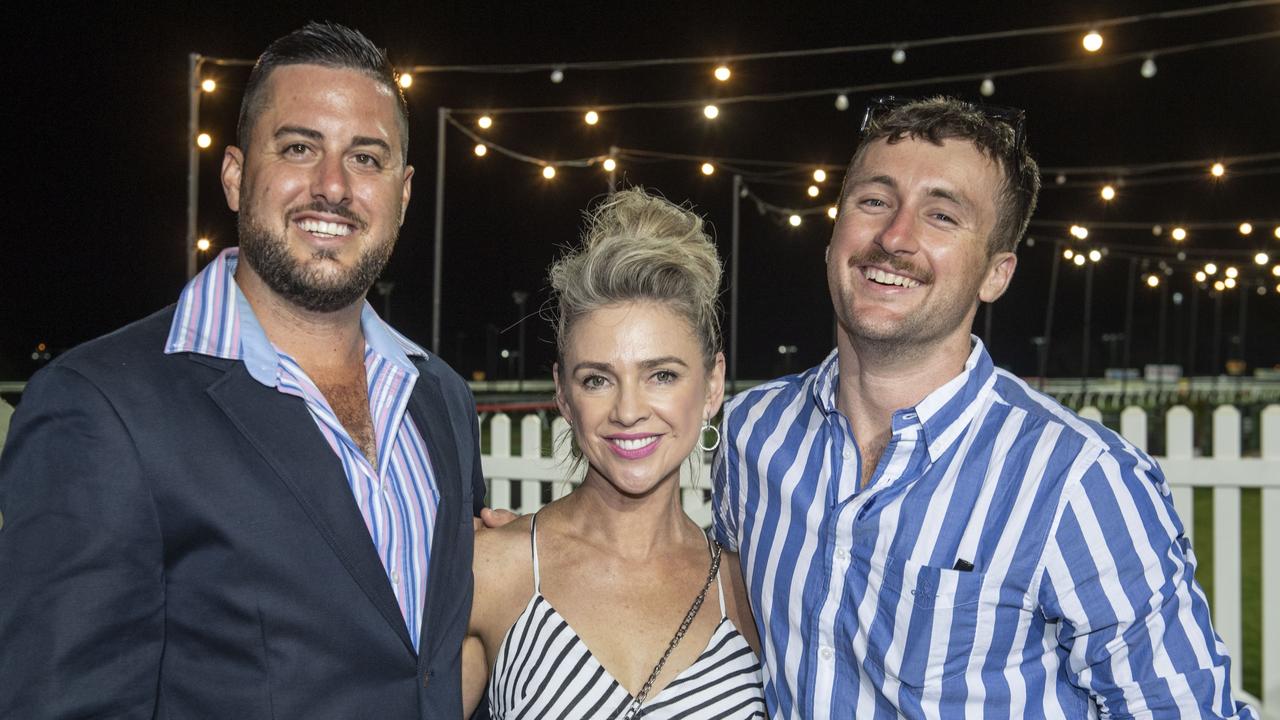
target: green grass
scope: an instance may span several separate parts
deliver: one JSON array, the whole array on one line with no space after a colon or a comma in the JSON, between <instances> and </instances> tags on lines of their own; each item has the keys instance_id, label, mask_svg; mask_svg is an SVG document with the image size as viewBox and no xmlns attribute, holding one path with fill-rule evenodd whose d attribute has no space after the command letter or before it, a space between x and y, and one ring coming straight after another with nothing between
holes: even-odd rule
<instances>
[{"instance_id":1,"label":"green grass","mask_svg":"<svg viewBox=\"0 0 1280 720\"><path fill-rule=\"evenodd\" d=\"M1234 657L1233 662L1242 663L1242 682L1244 690L1263 700L1261 675L1262 655L1262 628L1263 618L1261 596L1262 571L1261 542L1262 517L1261 512L1261 490L1256 488L1246 488L1241 491L1241 515L1239 528L1241 533L1242 619L1243 644L1240 657ZM1212 609L1214 605L1214 588L1213 563L1215 550L1213 539L1213 494L1211 489L1199 488L1193 491L1195 554L1199 563L1196 572L1196 578L1203 588Z\"/></svg>"}]
</instances>

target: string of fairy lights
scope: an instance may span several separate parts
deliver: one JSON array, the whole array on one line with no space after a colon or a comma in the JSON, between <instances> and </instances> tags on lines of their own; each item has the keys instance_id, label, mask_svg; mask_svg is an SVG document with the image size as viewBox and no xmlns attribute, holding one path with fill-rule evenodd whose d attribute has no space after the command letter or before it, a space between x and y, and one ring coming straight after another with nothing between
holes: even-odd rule
<instances>
[{"instance_id":1,"label":"string of fairy lights","mask_svg":"<svg viewBox=\"0 0 1280 720\"><path fill-rule=\"evenodd\" d=\"M850 95L973 82L983 98L995 95L997 79L1034 74L1100 69L1133 63L1141 77L1149 80L1158 74L1157 58L1280 39L1280 29L1109 55L1101 53L1106 43L1103 31L1137 23L1173 20L1279 4L1280 0L1242 0L1214 5L1072 23L940 37L758 53L604 61L474 65L415 65L401 69L396 78L406 92L415 85L415 76L449 73L512 74L546 72L551 83L563 83L569 73L631 70L661 66L708 67L716 83L727 84L741 64L793 58L887 52L892 63L903 66L908 60L908 50L974 42L1066 34L1078 34L1085 56L1061 61L940 76L782 92L593 104L441 109L441 120L470 139L477 160L492 154L537 167L545 181L554 180L562 169L599 169L611 174L628 165L658 162L690 163L703 178L726 172L741 177L741 197L781 224L799 229L811 215L837 219L838 207L821 201L825 188L838 187L844 166L760 159L703 156L666 151L616 147L594 155L569 159L544 157L495 142L490 135L499 117L546 113L574 114L589 128L606 121L609 114L633 110L698 110L707 122L724 121L726 108L754 103L774 103L828 96L837 112L850 109ZM1245 281L1237 259L1264 269L1280 251L1202 250L1186 244L1193 232L1235 229L1241 237L1261 237L1268 229L1280 241L1280 219L1245 218L1229 221L1175 223L1033 221L1028 246L1050 235L1054 249L1068 262L1080 268L1109 256L1134 258L1154 267L1142 281L1155 288L1178 267L1193 268L1195 281L1218 291L1230 290ZM1113 203L1126 188L1165 183L1209 181L1280 173L1280 152L1263 152L1237 156L1132 165L1042 168L1046 190L1096 188L1102 203ZM1089 242L1090 229L1112 231L1150 230L1153 236L1167 236L1173 245L1160 249ZM199 95L217 92L219 79L211 75L198 78L199 93L192 92L192 127L196 148L207 149L214 143L210 133L198 130ZM810 205L765 199L756 187L802 187ZM203 66L229 67L253 65L250 60L193 56L193 86ZM1280 262L1268 272L1280 294ZM200 237L195 248L207 252L209 240ZM1261 293L1267 286L1254 283Z\"/></svg>"}]
</instances>

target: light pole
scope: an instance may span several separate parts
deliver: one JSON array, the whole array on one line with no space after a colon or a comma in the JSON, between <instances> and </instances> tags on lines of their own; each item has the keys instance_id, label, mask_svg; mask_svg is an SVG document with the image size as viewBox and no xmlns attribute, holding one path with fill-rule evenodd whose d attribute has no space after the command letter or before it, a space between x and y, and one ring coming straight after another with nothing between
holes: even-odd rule
<instances>
[{"instance_id":1,"label":"light pole","mask_svg":"<svg viewBox=\"0 0 1280 720\"><path fill-rule=\"evenodd\" d=\"M386 324L391 324L391 312L390 297L395 284L394 281L384 280L378 280L375 284L375 289L377 293L382 299L382 319Z\"/></svg>"},{"instance_id":2,"label":"light pole","mask_svg":"<svg viewBox=\"0 0 1280 720\"><path fill-rule=\"evenodd\" d=\"M743 189L741 174L734 174L732 186L731 244L730 253L729 367L729 383L730 393L736 393L738 376L738 332L739 286L740 206Z\"/></svg>"},{"instance_id":3,"label":"light pole","mask_svg":"<svg viewBox=\"0 0 1280 720\"><path fill-rule=\"evenodd\" d=\"M1038 388L1043 391L1045 384L1052 332L1054 309L1059 271L1063 242L1055 241L1053 245L1053 255L1045 314L1044 329L1041 342L1037 344L1039 354L1038 377L1039 375Z\"/></svg>"},{"instance_id":4,"label":"light pole","mask_svg":"<svg viewBox=\"0 0 1280 720\"><path fill-rule=\"evenodd\" d=\"M513 291L512 296L517 308L518 316L517 320L518 330L518 347L517 354L518 378L517 391L522 393L525 376L525 311L529 293L525 291Z\"/></svg>"},{"instance_id":5,"label":"light pole","mask_svg":"<svg viewBox=\"0 0 1280 720\"><path fill-rule=\"evenodd\" d=\"M439 354L441 328L440 324L441 312L441 300L443 241L443 219L444 209L446 128L451 109L444 107L439 107L437 115L437 153L434 234L432 296L432 352Z\"/></svg>"}]
</instances>

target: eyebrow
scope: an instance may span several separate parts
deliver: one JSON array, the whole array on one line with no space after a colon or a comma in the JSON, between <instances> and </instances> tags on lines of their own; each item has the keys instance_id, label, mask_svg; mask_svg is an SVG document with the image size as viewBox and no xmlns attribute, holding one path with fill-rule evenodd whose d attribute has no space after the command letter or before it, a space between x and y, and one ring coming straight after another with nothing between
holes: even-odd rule
<instances>
[{"instance_id":1,"label":"eyebrow","mask_svg":"<svg viewBox=\"0 0 1280 720\"><path fill-rule=\"evenodd\" d=\"M966 209L972 208L973 204L967 195L957 190L955 191L939 187L930 187L927 192L927 196L943 199L954 203ZM877 175L860 178L855 178L849 187L854 187L865 184L873 184L882 185L894 190L898 190L898 185L893 177L886 175Z\"/></svg>"},{"instance_id":2,"label":"eyebrow","mask_svg":"<svg viewBox=\"0 0 1280 720\"><path fill-rule=\"evenodd\" d=\"M316 130L301 126L288 125L280 127L273 136L278 139L290 135L298 135L318 142L324 139L323 134ZM364 136L354 136L351 142L351 147L372 146L378 147L390 153L392 149L387 142L379 138Z\"/></svg>"},{"instance_id":3,"label":"eyebrow","mask_svg":"<svg viewBox=\"0 0 1280 720\"><path fill-rule=\"evenodd\" d=\"M675 356L665 356L656 358L647 359L640 362L640 366L645 369L656 367L663 365L678 365L687 368L688 364L680 358ZM573 369L575 373L584 370L595 370L607 372L613 372L614 368L612 364L603 362L584 361L576 365Z\"/></svg>"}]
</instances>

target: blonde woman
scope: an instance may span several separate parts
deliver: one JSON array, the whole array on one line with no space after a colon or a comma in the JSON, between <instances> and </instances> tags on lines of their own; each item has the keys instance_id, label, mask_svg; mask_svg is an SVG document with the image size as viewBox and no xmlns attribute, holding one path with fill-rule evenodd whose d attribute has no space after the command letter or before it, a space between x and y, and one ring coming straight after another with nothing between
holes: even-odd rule
<instances>
[{"instance_id":1,"label":"blonde woman","mask_svg":"<svg viewBox=\"0 0 1280 720\"><path fill-rule=\"evenodd\" d=\"M477 535L475 555L475 597L464 655L464 708L468 714L486 696L493 718L763 718L758 641L735 556L720 550L682 510L678 485L681 464L698 448L723 399L724 365L716 311L721 272L716 250L697 215L636 188L612 194L592 212L581 246L552 264L549 279L557 301L556 399L586 473L574 491L535 514Z\"/></svg>"}]
</instances>

